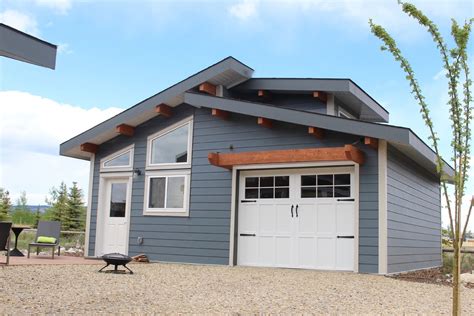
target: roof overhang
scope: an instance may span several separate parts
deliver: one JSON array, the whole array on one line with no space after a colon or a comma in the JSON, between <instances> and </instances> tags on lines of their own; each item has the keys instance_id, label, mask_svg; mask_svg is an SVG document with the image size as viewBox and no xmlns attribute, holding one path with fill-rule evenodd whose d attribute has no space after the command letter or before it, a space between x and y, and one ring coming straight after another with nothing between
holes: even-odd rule
<instances>
[{"instance_id":1,"label":"roof overhang","mask_svg":"<svg viewBox=\"0 0 474 316\"><path fill-rule=\"evenodd\" d=\"M389 119L389 112L385 109L369 95L350 79L327 79L305 78L253 78L233 88L235 91L258 90L266 90L272 92L287 93L304 92L323 91L332 94L338 99L344 103L344 105L359 116L361 120L372 122L383 122L388 123Z\"/></svg>"},{"instance_id":2,"label":"roof overhang","mask_svg":"<svg viewBox=\"0 0 474 316\"><path fill-rule=\"evenodd\" d=\"M421 139L408 128L349 119L328 115L310 112L300 111L284 108L276 107L260 103L210 96L188 92L184 94L184 102L192 106L199 107L212 108L230 112L259 117L301 125L320 128L350 134L387 140L392 145L429 171L436 174L436 155L429 146L424 143ZM446 163L444 165L444 172L450 177L454 177L454 171L450 165Z\"/></svg>"},{"instance_id":3,"label":"roof overhang","mask_svg":"<svg viewBox=\"0 0 474 316\"><path fill-rule=\"evenodd\" d=\"M56 60L57 46L32 36L2 23L0 23L0 56L6 57L44 67L52 69L55 69Z\"/></svg>"},{"instance_id":4,"label":"roof overhang","mask_svg":"<svg viewBox=\"0 0 474 316\"><path fill-rule=\"evenodd\" d=\"M189 90L205 82L215 85L220 85L229 88L250 78L254 70L232 57L228 57L217 63L160 92L94 127L65 142L60 145L60 155L89 160L92 154L81 150L80 146L85 143L89 143L98 145L118 136L116 129L117 126L123 124L134 127L139 125L156 116L156 106L164 103L170 107L175 107L184 102L184 93Z\"/></svg>"}]
</instances>

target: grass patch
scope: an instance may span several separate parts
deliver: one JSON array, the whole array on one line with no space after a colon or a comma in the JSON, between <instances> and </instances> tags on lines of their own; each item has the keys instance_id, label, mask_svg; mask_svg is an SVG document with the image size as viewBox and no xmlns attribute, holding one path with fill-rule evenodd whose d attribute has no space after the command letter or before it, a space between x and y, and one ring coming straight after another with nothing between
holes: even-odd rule
<instances>
[{"instance_id":1,"label":"grass patch","mask_svg":"<svg viewBox=\"0 0 474 316\"><path fill-rule=\"evenodd\" d=\"M466 253L465 254L461 254L461 273L472 273L470 272L474 270L474 254L470 254ZM452 273L453 263L453 253L443 253L443 265L442 269L443 273L447 274L451 274Z\"/></svg>"}]
</instances>

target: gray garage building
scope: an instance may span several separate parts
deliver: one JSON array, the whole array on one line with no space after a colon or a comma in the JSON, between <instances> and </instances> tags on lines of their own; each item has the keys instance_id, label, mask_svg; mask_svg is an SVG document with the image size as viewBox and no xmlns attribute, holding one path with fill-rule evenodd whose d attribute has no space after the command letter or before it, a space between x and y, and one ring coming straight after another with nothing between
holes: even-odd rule
<instances>
[{"instance_id":1,"label":"gray garage building","mask_svg":"<svg viewBox=\"0 0 474 316\"><path fill-rule=\"evenodd\" d=\"M389 112L350 79L294 78L252 78L253 69L233 58L228 57L135 105L106 121L61 144L59 154L90 161L86 241L86 256L96 257L113 251L133 255L145 253L154 261L339 270L383 274L441 266L441 219L440 178L436 171L435 154L410 128L389 125ZM452 177L453 169L446 164L443 171Z\"/></svg>"}]
</instances>

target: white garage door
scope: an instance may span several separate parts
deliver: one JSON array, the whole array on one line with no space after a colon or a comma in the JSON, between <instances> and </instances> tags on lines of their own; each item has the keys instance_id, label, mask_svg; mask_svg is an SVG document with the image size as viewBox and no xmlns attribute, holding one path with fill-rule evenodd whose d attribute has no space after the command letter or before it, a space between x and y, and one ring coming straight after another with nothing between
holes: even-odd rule
<instances>
[{"instance_id":1,"label":"white garage door","mask_svg":"<svg viewBox=\"0 0 474 316\"><path fill-rule=\"evenodd\" d=\"M242 171L240 177L238 221L238 242L237 265L266 266L336 270L354 270L354 234L355 224L354 179L352 167L286 170Z\"/></svg>"}]
</instances>

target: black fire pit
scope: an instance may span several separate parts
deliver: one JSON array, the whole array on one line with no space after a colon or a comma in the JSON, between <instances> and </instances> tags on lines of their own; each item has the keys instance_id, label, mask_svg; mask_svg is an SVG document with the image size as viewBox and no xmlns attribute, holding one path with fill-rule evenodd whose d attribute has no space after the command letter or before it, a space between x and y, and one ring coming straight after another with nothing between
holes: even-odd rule
<instances>
[{"instance_id":1,"label":"black fire pit","mask_svg":"<svg viewBox=\"0 0 474 316\"><path fill-rule=\"evenodd\" d=\"M99 270L99 272L120 273L125 273L128 271L122 270L118 270L118 266L120 265L127 269L131 275L134 272L125 265L128 264L131 260L132 262L132 258L126 255L118 253L109 253L111 254L106 254L102 256L102 258L106 263L106 265ZM103 268L104 269L110 265L114 265L115 266L114 270L109 270L103 271Z\"/></svg>"}]
</instances>

